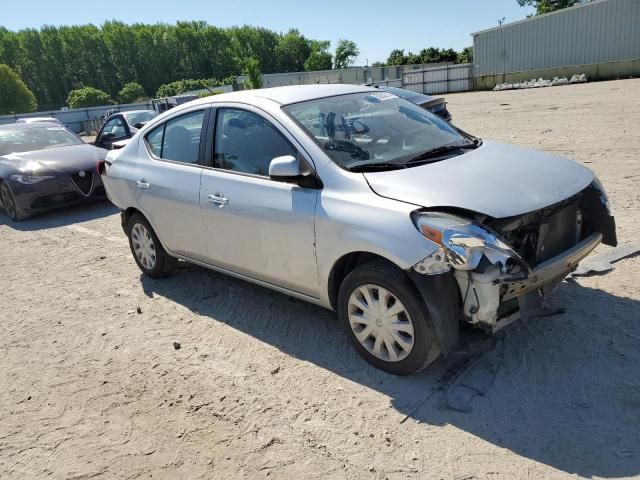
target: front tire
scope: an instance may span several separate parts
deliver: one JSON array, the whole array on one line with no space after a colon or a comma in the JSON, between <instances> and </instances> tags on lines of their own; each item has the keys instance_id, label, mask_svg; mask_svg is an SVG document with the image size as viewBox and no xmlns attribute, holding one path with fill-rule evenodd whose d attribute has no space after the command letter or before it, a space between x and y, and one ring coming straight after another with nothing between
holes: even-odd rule
<instances>
[{"instance_id":1,"label":"front tire","mask_svg":"<svg viewBox=\"0 0 640 480\"><path fill-rule=\"evenodd\" d=\"M15 198L10 188L5 182L0 185L0 197L4 208L6 213L10 219L17 222L23 220L28 217L20 211L15 200Z\"/></svg>"},{"instance_id":2,"label":"front tire","mask_svg":"<svg viewBox=\"0 0 640 480\"><path fill-rule=\"evenodd\" d=\"M127 225L127 230L131 252L140 270L147 276L154 278L161 278L172 274L177 265L177 259L167 254L149 223L143 215L136 213L129 218Z\"/></svg>"},{"instance_id":3,"label":"front tire","mask_svg":"<svg viewBox=\"0 0 640 480\"><path fill-rule=\"evenodd\" d=\"M408 277L398 268L384 261L372 261L356 268L346 277L340 288L338 299L338 314L354 347L365 360L378 368L397 375L406 375L420 371L438 358L441 352L440 346L427 308L418 291Z\"/></svg>"}]
</instances>

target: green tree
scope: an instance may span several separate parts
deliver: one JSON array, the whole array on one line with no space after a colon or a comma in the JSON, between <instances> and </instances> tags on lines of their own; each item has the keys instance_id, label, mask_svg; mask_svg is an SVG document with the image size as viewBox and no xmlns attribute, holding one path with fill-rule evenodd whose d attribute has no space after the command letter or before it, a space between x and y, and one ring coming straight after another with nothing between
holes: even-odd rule
<instances>
[{"instance_id":1,"label":"green tree","mask_svg":"<svg viewBox=\"0 0 640 480\"><path fill-rule=\"evenodd\" d=\"M129 103L133 103L137 101L146 99L146 95L143 87L138 83L134 82L130 82L125 84L118 94L118 98L119 102L125 104Z\"/></svg>"},{"instance_id":2,"label":"green tree","mask_svg":"<svg viewBox=\"0 0 640 480\"><path fill-rule=\"evenodd\" d=\"M355 42L349 40L339 39L337 45L334 57L334 65L336 69L346 68L352 65L359 54L359 50Z\"/></svg>"},{"instance_id":3,"label":"green tree","mask_svg":"<svg viewBox=\"0 0 640 480\"><path fill-rule=\"evenodd\" d=\"M305 61L304 66L305 71L330 70L332 67L332 55L328 50L330 47L330 41L311 41L311 53L308 59Z\"/></svg>"},{"instance_id":4,"label":"green tree","mask_svg":"<svg viewBox=\"0 0 640 480\"><path fill-rule=\"evenodd\" d=\"M528 6L533 6L536 10L536 15L544 14L558 10L589 2L590 0L516 0L521 7Z\"/></svg>"},{"instance_id":5,"label":"green tree","mask_svg":"<svg viewBox=\"0 0 640 480\"><path fill-rule=\"evenodd\" d=\"M70 91L67 99L67 103L70 108L81 108L97 106L111 105L115 103L111 97L104 91L91 87L84 87Z\"/></svg>"},{"instance_id":6,"label":"green tree","mask_svg":"<svg viewBox=\"0 0 640 480\"><path fill-rule=\"evenodd\" d=\"M262 88L263 84L263 80L261 72L260 61L256 58L249 58L245 63L245 69L244 73L249 77L245 81L245 87L248 89L257 89Z\"/></svg>"},{"instance_id":7,"label":"green tree","mask_svg":"<svg viewBox=\"0 0 640 480\"><path fill-rule=\"evenodd\" d=\"M213 79L182 79L167 84L161 85L156 93L156 97L165 97L179 95L183 93L195 90L209 89L220 85L221 83Z\"/></svg>"},{"instance_id":8,"label":"green tree","mask_svg":"<svg viewBox=\"0 0 640 480\"><path fill-rule=\"evenodd\" d=\"M5 114L22 113L35 111L37 106L36 99L34 95L20 78L16 72L7 65L0 63L0 114Z\"/></svg>"},{"instance_id":9,"label":"green tree","mask_svg":"<svg viewBox=\"0 0 640 480\"><path fill-rule=\"evenodd\" d=\"M472 63L473 61L473 46L465 47L462 51L457 54L456 63Z\"/></svg>"},{"instance_id":10,"label":"green tree","mask_svg":"<svg viewBox=\"0 0 640 480\"><path fill-rule=\"evenodd\" d=\"M253 90L258 88L262 88L262 72L260 69L260 61L256 58L249 58L245 63L244 69L244 73L248 78L244 81L244 85L246 89Z\"/></svg>"},{"instance_id":11,"label":"green tree","mask_svg":"<svg viewBox=\"0 0 640 480\"><path fill-rule=\"evenodd\" d=\"M280 72L290 72L303 71L305 62L312 53L312 47L309 42L297 29L291 29L284 35L280 39L275 49L275 54L278 60L278 64Z\"/></svg>"},{"instance_id":12,"label":"green tree","mask_svg":"<svg viewBox=\"0 0 640 480\"><path fill-rule=\"evenodd\" d=\"M397 65L403 65L407 63L405 55L403 49L395 49L391 51L391 52L387 60L387 64L392 66Z\"/></svg>"}]
</instances>

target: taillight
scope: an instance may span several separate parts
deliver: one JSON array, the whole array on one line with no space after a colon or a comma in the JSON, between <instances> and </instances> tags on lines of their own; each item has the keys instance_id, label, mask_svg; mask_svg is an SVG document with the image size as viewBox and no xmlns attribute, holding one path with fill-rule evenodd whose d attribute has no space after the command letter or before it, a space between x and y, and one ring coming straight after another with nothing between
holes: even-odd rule
<instances>
[{"instance_id":1,"label":"taillight","mask_svg":"<svg viewBox=\"0 0 640 480\"><path fill-rule=\"evenodd\" d=\"M105 172L106 174L106 160L98 160L96 165L96 169L99 176L102 176Z\"/></svg>"}]
</instances>

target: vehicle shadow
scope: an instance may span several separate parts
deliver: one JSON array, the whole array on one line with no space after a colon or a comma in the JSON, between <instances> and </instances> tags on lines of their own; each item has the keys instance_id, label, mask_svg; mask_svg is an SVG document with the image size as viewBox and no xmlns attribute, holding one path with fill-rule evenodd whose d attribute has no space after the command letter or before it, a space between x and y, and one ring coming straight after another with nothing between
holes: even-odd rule
<instances>
[{"instance_id":1,"label":"vehicle shadow","mask_svg":"<svg viewBox=\"0 0 640 480\"><path fill-rule=\"evenodd\" d=\"M290 355L317 365L389 396L393 407L413 421L425 424L425 435L429 425L452 425L495 445L567 473L588 477L630 477L640 473L640 302L567 282L563 283L554 295L555 303L566 305L568 314L514 323L503 331L495 349L484 355L498 361L495 375L485 390L472 401L473 412L464 413L447 408L446 399L452 386L441 381L452 370L442 361L421 373L410 377L397 377L375 369L362 360L350 346L334 313L252 284L194 266L186 266L169 279L157 280L141 277L145 293L161 295L201 314L215 319L271 345ZM471 466L474 458L465 459Z\"/></svg>"},{"instance_id":2,"label":"vehicle shadow","mask_svg":"<svg viewBox=\"0 0 640 480\"><path fill-rule=\"evenodd\" d=\"M15 230L24 231L36 231L45 229L61 227L93 220L111 215L118 212L117 208L107 200L93 202L84 204L80 204L53 210L46 212L19 222L13 222L0 207L0 226L5 225Z\"/></svg>"}]
</instances>

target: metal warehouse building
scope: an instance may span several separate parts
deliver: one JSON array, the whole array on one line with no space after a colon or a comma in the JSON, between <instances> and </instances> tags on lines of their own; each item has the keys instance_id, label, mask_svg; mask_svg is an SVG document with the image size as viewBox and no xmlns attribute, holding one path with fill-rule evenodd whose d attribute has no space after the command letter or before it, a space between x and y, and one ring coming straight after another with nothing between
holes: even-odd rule
<instances>
[{"instance_id":1,"label":"metal warehouse building","mask_svg":"<svg viewBox=\"0 0 640 480\"><path fill-rule=\"evenodd\" d=\"M491 88L498 83L529 80L535 77L549 78L585 73L592 79L608 79L630 76L640 76L640 0L595 0L585 4L534 17L521 21L473 33L475 86L479 89Z\"/></svg>"}]
</instances>

